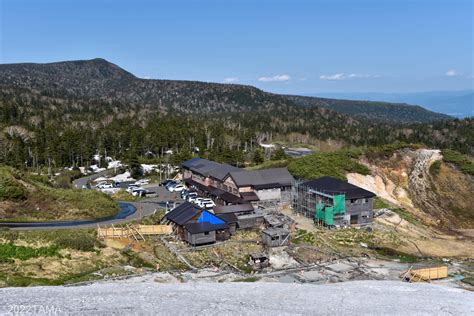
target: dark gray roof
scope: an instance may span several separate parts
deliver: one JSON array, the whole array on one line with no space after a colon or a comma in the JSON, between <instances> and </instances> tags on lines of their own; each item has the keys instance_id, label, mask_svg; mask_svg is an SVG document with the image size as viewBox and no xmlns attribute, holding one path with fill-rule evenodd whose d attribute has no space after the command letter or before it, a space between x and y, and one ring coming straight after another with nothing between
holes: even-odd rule
<instances>
[{"instance_id":1,"label":"dark gray roof","mask_svg":"<svg viewBox=\"0 0 474 316\"><path fill-rule=\"evenodd\" d=\"M238 205L219 206L215 206L213 209L216 214L226 213L230 213L249 212L254 211L254 207L250 204L236 204Z\"/></svg>"},{"instance_id":2,"label":"dark gray roof","mask_svg":"<svg viewBox=\"0 0 474 316\"><path fill-rule=\"evenodd\" d=\"M198 173L204 176L209 176L215 178L219 180L223 180L228 173L232 171L239 170L239 168L226 164L221 164L216 162L201 158L193 158L182 163L182 167L190 170L196 173Z\"/></svg>"},{"instance_id":3,"label":"dark gray roof","mask_svg":"<svg viewBox=\"0 0 474 316\"><path fill-rule=\"evenodd\" d=\"M219 213L221 214L217 214L219 218L223 219L227 224L237 223L238 221L238 219L235 214L231 213Z\"/></svg>"},{"instance_id":4,"label":"dark gray roof","mask_svg":"<svg viewBox=\"0 0 474 316\"><path fill-rule=\"evenodd\" d=\"M237 186L241 187L246 186L251 186L263 188L269 188L285 186L291 186L292 184L293 178L286 168L270 168L272 169L252 170L244 170L234 171L230 172L230 175L235 182Z\"/></svg>"},{"instance_id":5,"label":"dark gray roof","mask_svg":"<svg viewBox=\"0 0 474 316\"><path fill-rule=\"evenodd\" d=\"M165 216L168 220L178 225L183 225L196 216L201 213L202 210L198 208L192 204L188 202L184 202L184 203L175 208L167 214Z\"/></svg>"},{"instance_id":6,"label":"dark gray roof","mask_svg":"<svg viewBox=\"0 0 474 316\"><path fill-rule=\"evenodd\" d=\"M225 164L221 164L221 165L213 169L209 172L209 176L219 180L223 180L227 175L229 172L233 171L240 170L240 169L231 165Z\"/></svg>"},{"instance_id":7,"label":"dark gray roof","mask_svg":"<svg viewBox=\"0 0 474 316\"><path fill-rule=\"evenodd\" d=\"M268 228L262 231L265 234L273 237L280 236L284 236L289 234L290 233L289 230L282 228L270 227L272 228Z\"/></svg>"},{"instance_id":8,"label":"dark gray roof","mask_svg":"<svg viewBox=\"0 0 474 316\"><path fill-rule=\"evenodd\" d=\"M259 201L259 197L257 196L255 192L240 192L240 194L243 200L248 202L255 201Z\"/></svg>"},{"instance_id":9,"label":"dark gray roof","mask_svg":"<svg viewBox=\"0 0 474 316\"><path fill-rule=\"evenodd\" d=\"M213 224L206 222L202 222L200 223L189 223L184 225L187 231L188 231L192 234L207 232L219 230L226 229L228 228L228 224L224 223L225 224Z\"/></svg>"},{"instance_id":10,"label":"dark gray roof","mask_svg":"<svg viewBox=\"0 0 474 316\"><path fill-rule=\"evenodd\" d=\"M371 198L377 196L371 192L342 180L326 176L317 179L305 182L303 184L315 190L328 194L345 194L345 199L367 198Z\"/></svg>"}]
</instances>

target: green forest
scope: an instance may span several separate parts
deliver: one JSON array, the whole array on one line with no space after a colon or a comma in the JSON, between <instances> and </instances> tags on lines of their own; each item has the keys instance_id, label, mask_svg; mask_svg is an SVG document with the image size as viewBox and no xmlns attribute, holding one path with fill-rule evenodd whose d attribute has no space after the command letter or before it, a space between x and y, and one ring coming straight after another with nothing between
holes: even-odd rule
<instances>
[{"instance_id":1,"label":"green forest","mask_svg":"<svg viewBox=\"0 0 474 316\"><path fill-rule=\"evenodd\" d=\"M66 167L89 166L93 155L97 154L131 162L161 161L177 163L195 155L239 166L246 164L257 164L270 159L281 159L281 152L270 154L262 152L258 144L275 142L313 146L321 142L336 143L338 148L366 148L399 142L423 144L433 148L448 149L472 156L474 152L474 120L470 118L461 120L449 118L418 107L385 103L341 101L327 99L290 97L268 93L248 86L165 80L143 80L104 60L98 59L89 61L66 62L49 64L0 65L0 162L21 169L41 170ZM431 122L419 122L421 117ZM173 155L164 154L172 149ZM334 110L343 107L347 110L338 111Z\"/></svg>"}]
</instances>

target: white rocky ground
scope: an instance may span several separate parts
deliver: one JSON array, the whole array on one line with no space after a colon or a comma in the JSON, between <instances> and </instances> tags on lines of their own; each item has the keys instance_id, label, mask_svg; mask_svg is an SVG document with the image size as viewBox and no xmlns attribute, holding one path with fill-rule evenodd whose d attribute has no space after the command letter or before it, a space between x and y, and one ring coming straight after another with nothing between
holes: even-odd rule
<instances>
[{"instance_id":1,"label":"white rocky ground","mask_svg":"<svg viewBox=\"0 0 474 316\"><path fill-rule=\"evenodd\" d=\"M115 314L192 315L196 314L227 315L231 314L278 315L290 314L355 315L367 314L376 315L386 314L397 315L474 315L474 292L429 284L412 284L393 281L359 281L321 285L270 283L217 283L195 282L166 284L155 282L152 277L110 282L101 282L85 286L57 287L9 288L0 289L0 315L19 308L24 304L24 311L36 312L53 311L59 314L83 314L92 315Z\"/></svg>"}]
</instances>

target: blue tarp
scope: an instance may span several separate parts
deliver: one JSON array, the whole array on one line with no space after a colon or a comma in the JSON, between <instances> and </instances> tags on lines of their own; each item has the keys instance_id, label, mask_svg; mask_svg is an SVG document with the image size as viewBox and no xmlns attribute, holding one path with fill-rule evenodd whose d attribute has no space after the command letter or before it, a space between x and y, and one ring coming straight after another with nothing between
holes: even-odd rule
<instances>
[{"instance_id":1,"label":"blue tarp","mask_svg":"<svg viewBox=\"0 0 474 316\"><path fill-rule=\"evenodd\" d=\"M203 211L197 221L197 223L203 223L205 222L213 224L224 224L225 222L221 219L217 217L211 213L207 211Z\"/></svg>"}]
</instances>

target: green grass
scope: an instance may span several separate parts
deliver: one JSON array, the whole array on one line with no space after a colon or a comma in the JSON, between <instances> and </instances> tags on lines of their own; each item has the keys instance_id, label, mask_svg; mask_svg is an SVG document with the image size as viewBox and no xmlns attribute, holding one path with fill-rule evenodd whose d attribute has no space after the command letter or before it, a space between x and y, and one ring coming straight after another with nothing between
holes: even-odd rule
<instances>
[{"instance_id":1,"label":"green grass","mask_svg":"<svg viewBox=\"0 0 474 316\"><path fill-rule=\"evenodd\" d=\"M366 175L370 174L370 170L365 166L359 163L357 160L363 153L363 151L358 149L347 149L334 152L320 152L297 159L291 161L288 166L288 169L293 176L303 179L313 179L325 176L331 176L342 180L346 180L346 173L350 172L354 172Z\"/></svg>"},{"instance_id":2,"label":"green grass","mask_svg":"<svg viewBox=\"0 0 474 316\"><path fill-rule=\"evenodd\" d=\"M376 251L379 256L384 259L389 259L394 260L394 259L398 260L403 263L413 263L418 262L419 258L415 256L411 255L401 252L388 248L377 248Z\"/></svg>"},{"instance_id":3,"label":"green grass","mask_svg":"<svg viewBox=\"0 0 474 316\"><path fill-rule=\"evenodd\" d=\"M379 197L375 197L373 201L373 208L376 209L380 209L385 208L390 209L391 207L391 205L390 204Z\"/></svg>"},{"instance_id":4,"label":"green grass","mask_svg":"<svg viewBox=\"0 0 474 316\"><path fill-rule=\"evenodd\" d=\"M298 229L292 238L291 242L294 244L308 244L313 245L315 242L315 238L314 234L303 229Z\"/></svg>"},{"instance_id":5,"label":"green grass","mask_svg":"<svg viewBox=\"0 0 474 316\"><path fill-rule=\"evenodd\" d=\"M127 190L123 189L120 189L118 192L113 195L112 196L113 199L117 201L120 201L133 202L137 201L141 198L132 195L125 191Z\"/></svg>"},{"instance_id":6,"label":"green grass","mask_svg":"<svg viewBox=\"0 0 474 316\"><path fill-rule=\"evenodd\" d=\"M231 281L233 282L256 282L261 279L258 277L248 277L246 278L242 278Z\"/></svg>"},{"instance_id":7,"label":"green grass","mask_svg":"<svg viewBox=\"0 0 474 316\"><path fill-rule=\"evenodd\" d=\"M474 175L474 160L473 158L453 150L449 150L447 149L442 151L443 159L446 162L451 163L457 166L462 172L470 175Z\"/></svg>"},{"instance_id":8,"label":"green grass","mask_svg":"<svg viewBox=\"0 0 474 316\"><path fill-rule=\"evenodd\" d=\"M84 251L95 251L96 248L102 247L102 245L97 238L95 229L59 229L57 230L48 230L44 231L40 230L34 231L0 231L0 238L10 243L13 243L17 241L23 241L29 243L47 243L52 244L59 249L70 249Z\"/></svg>"},{"instance_id":9,"label":"green grass","mask_svg":"<svg viewBox=\"0 0 474 316\"><path fill-rule=\"evenodd\" d=\"M246 168L246 169L251 170L256 170L274 168L280 168L287 167L289 163L290 163L292 159L288 158L290 159L278 160L268 160L260 164L247 167Z\"/></svg>"},{"instance_id":10,"label":"green grass","mask_svg":"<svg viewBox=\"0 0 474 316\"><path fill-rule=\"evenodd\" d=\"M461 280L464 283L468 284L472 286L474 286L474 277L467 277Z\"/></svg>"},{"instance_id":11,"label":"green grass","mask_svg":"<svg viewBox=\"0 0 474 316\"><path fill-rule=\"evenodd\" d=\"M417 144L401 142L397 142L378 146L371 146L365 150L365 155L370 159L384 158L388 158L394 154L398 150L406 148L414 150L419 149L425 147L425 146L421 144Z\"/></svg>"},{"instance_id":12,"label":"green grass","mask_svg":"<svg viewBox=\"0 0 474 316\"><path fill-rule=\"evenodd\" d=\"M420 223L418 219L412 214L405 210L400 208L392 208L391 210L396 213L403 219L415 225L420 225Z\"/></svg>"},{"instance_id":13,"label":"green grass","mask_svg":"<svg viewBox=\"0 0 474 316\"><path fill-rule=\"evenodd\" d=\"M5 166L0 166L0 201L9 201L7 208L3 210L9 216L4 216L0 221L17 221L26 222L30 221L88 219L94 219L106 217L116 214L119 210L118 204L110 197L100 192L92 190L63 189L53 187L44 180L42 176L40 181L37 176L31 178L15 169Z\"/></svg>"},{"instance_id":14,"label":"green grass","mask_svg":"<svg viewBox=\"0 0 474 316\"><path fill-rule=\"evenodd\" d=\"M4 244L0 244L0 262L7 263L11 263L15 259L23 260L27 260L31 258L42 257L50 257L58 255L58 246L53 245L46 247L41 247L37 248L22 246L18 246L11 243Z\"/></svg>"},{"instance_id":15,"label":"green grass","mask_svg":"<svg viewBox=\"0 0 474 316\"><path fill-rule=\"evenodd\" d=\"M28 196L28 191L24 185L19 181L22 179L22 175L16 170L10 167L2 166L0 169L0 201L18 201L25 200Z\"/></svg>"},{"instance_id":16,"label":"green grass","mask_svg":"<svg viewBox=\"0 0 474 316\"><path fill-rule=\"evenodd\" d=\"M436 176L438 174L442 164L442 162L441 160L437 160L432 163L429 169L430 174L434 176Z\"/></svg>"},{"instance_id":17,"label":"green grass","mask_svg":"<svg viewBox=\"0 0 474 316\"><path fill-rule=\"evenodd\" d=\"M67 284L70 284L87 281L98 280L102 278L100 275L93 274L98 270L95 267L94 269L81 272L75 274L63 275L55 279L41 278L16 274L4 274L0 273L0 288L3 282L6 286L13 287L41 286L55 286Z\"/></svg>"}]
</instances>

